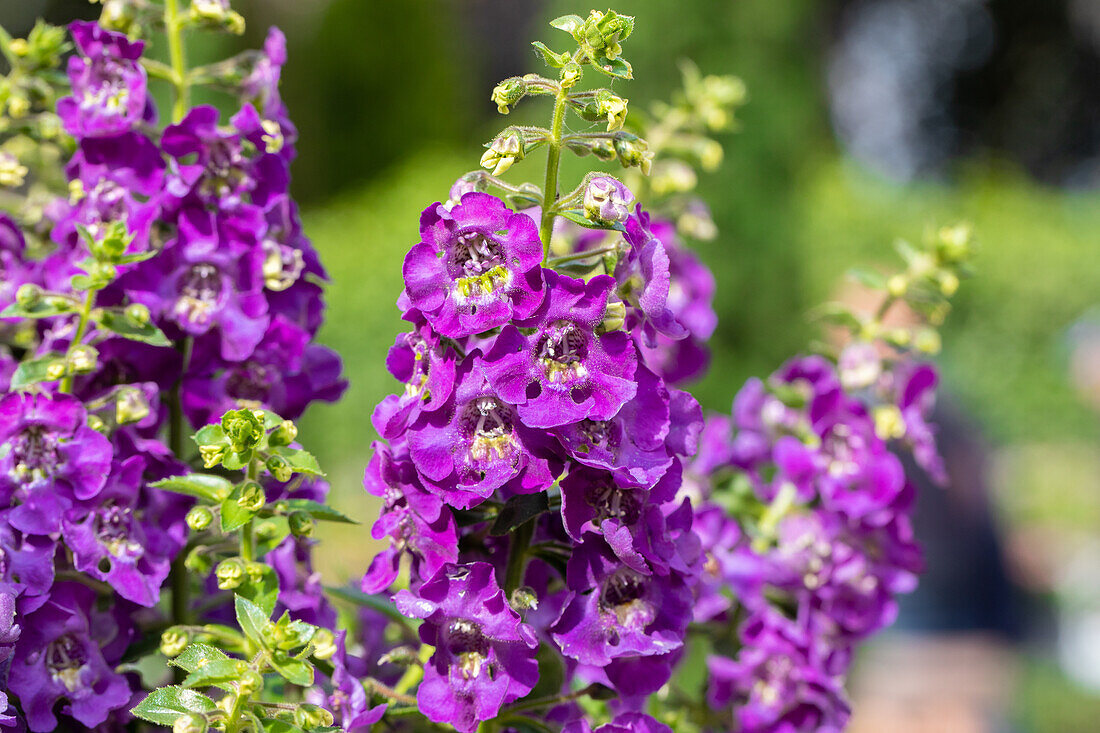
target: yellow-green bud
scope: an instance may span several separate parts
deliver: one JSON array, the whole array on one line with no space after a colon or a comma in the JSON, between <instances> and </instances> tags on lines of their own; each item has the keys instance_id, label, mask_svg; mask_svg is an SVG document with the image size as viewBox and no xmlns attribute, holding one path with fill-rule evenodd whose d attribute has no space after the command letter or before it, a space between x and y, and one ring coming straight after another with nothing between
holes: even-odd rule
<instances>
[{"instance_id":1,"label":"yellow-green bud","mask_svg":"<svg viewBox=\"0 0 1100 733\"><path fill-rule=\"evenodd\" d=\"M229 558L218 564L215 573L217 580L218 587L223 590L231 590L240 586L244 579L245 575L245 568L243 562L237 558Z\"/></svg>"},{"instance_id":2,"label":"yellow-green bud","mask_svg":"<svg viewBox=\"0 0 1100 733\"><path fill-rule=\"evenodd\" d=\"M621 164L625 167L638 166L644 175L649 175L654 157L654 153L648 150L648 144L645 140L631 136L617 139L615 141L615 148Z\"/></svg>"},{"instance_id":3,"label":"yellow-green bud","mask_svg":"<svg viewBox=\"0 0 1100 733\"><path fill-rule=\"evenodd\" d=\"M0 151L0 186L10 187L14 188L23 185L28 169L19 163L18 159L13 155L6 152ZM11 106L11 100L9 100L9 110Z\"/></svg>"},{"instance_id":4,"label":"yellow-green bud","mask_svg":"<svg viewBox=\"0 0 1100 733\"><path fill-rule=\"evenodd\" d=\"M199 546L190 551L184 561L184 565L187 570L197 575L206 576L210 573L212 562L211 558L205 546Z\"/></svg>"},{"instance_id":5,"label":"yellow-green bud","mask_svg":"<svg viewBox=\"0 0 1100 733\"><path fill-rule=\"evenodd\" d=\"M269 473L279 482L285 482L290 480L293 474L293 471L289 463L283 458L277 455L272 455L266 461L265 466Z\"/></svg>"},{"instance_id":6,"label":"yellow-green bud","mask_svg":"<svg viewBox=\"0 0 1100 733\"><path fill-rule=\"evenodd\" d=\"M622 128L626 118L628 100L619 97L606 90L601 90L596 94L595 102L596 114L607 120L607 131L611 132Z\"/></svg>"},{"instance_id":7,"label":"yellow-green bud","mask_svg":"<svg viewBox=\"0 0 1100 733\"><path fill-rule=\"evenodd\" d=\"M73 373L80 374L85 374L89 373L95 369L97 364L97 353L95 349L86 345L78 345L71 350L68 359L70 368Z\"/></svg>"},{"instance_id":8,"label":"yellow-green bud","mask_svg":"<svg viewBox=\"0 0 1100 733\"><path fill-rule=\"evenodd\" d=\"M492 175L499 176L508 170L515 161L523 159L524 155L524 143L520 132L512 127L503 132L490 144L489 148L481 158L480 163L484 168L492 170Z\"/></svg>"},{"instance_id":9,"label":"yellow-green bud","mask_svg":"<svg viewBox=\"0 0 1100 733\"><path fill-rule=\"evenodd\" d=\"M189 713L180 716L176 719L173 725L173 733L205 733L208 729L208 724L206 718L199 714L193 713Z\"/></svg>"},{"instance_id":10,"label":"yellow-green bud","mask_svg":"<svg viewBox=\"0 0 1100 733\"><path fill-rule=\"evenodd\" d=\"M132 303L125 308L125 318L137 327L144 327L151 321L151 315L148 307L141 303Z\"/></svg>"},{"instance_id":11,"label":"yellow-green bud","mask_svg":"<svg viewBox=\"0 0 1100 733\"><path fill-rule=\"evenodd\" d=\"M190 642L190 636L187 631L179 627L171 627L161 633L160 650L166 657L173 658L179 655L186 647Z\"/></svg>"},{"instance_id":12,"label":"yellow-green bud","mask_svg":"<svg viewBox=\"0 0 1100 733\"><path fill-rule=\"evenodd\" d=\"M16 293L16 301L19 306L25 309L33 308L42 300L43 291L41 287L32 283L25 283L19 287Z\"/></svg>"},{"instance_id":13,"label":"yellow-green bud","mask_svg":"<svg viewBox=\"0 0 1100 733\"><path fill-rule=\"evenodd\" d=\"M186 516L186 523L193 531L201 531L207 528L212 522L214 517L213 513L209 507L202 505L196 505L190 509Z\"/></svg>"},{"instance_id":14,"label":"yellow-green bud","mask_svg":"<svg viewBox=\"0 0 1100 733\"><path fill-rule=\"evenodd\" d=\"M113 264L106 262L97 262L92 266L90 274L92 278L100 283L107 283L114 280L117 276L117 269Z\"/></svg>"},{"instance_id":15,"label":"yellow-green bud","mask_svg":"<svg viewBox=\"0 0 1100 733\"><path fill-rule=\"evenodd\" d=\"M90 428L105 435L109 435L109 429L105 422L99 416L92 414L88 414L87 423Z\"/></svg>"},{"instance_id":16,"label":"yellow-green bud","mask_svg":"<svg viewBox=\"0 0 1100 733\"><path fill-rule=\"evenodd\" d=\"M932 355L937 354L943 345L939 334L936 330L929 328L922 328L915 333L913 341L914 348L918 351L925 354Z\"/></svg>"},{"instance_id":17,"label":"yellow-green bud","mask_svg":"<svg viewBox=\"0 0 1100 733\"><path fill-rule=\"evenodd\" d=\"M337 652L336 640L333 632L325 628L318 628L311 641L313 650L312 653L313 658L324 661L331 658Z\"/></svg>"},{"instance_id":18,"label":"yellow-green bud","mask_svg":"<svg viewBox=\"0 0 1100 733\"><path fill-rule=\"evenodd\" d=\"M145 394L139 388L129 387L119 390L116 396L115 411L116 421L121 425L139 422L147 417L151 413L151 408Z\"/></svg>"},{"instance_id":19,"label":"yellow-green bud","mask_svg":"<svg viewBox=\"0 0 1100 733\"><path fill-rule=\"evenodd\" d=\"M527 86L525 80L521 77L513 77L503 81L494 88L490 100L497 105L499 114L508 114L511 107L518 103L527 93Z\"/></svg>"},{"instance_id":20,"label":"yellow-green bud","mask_svg":"<svg viewBox=\"0 0 1100 733\"><path fill-rule=\"evenodd\" d=\"M510 604L512 608L518 611L524 611L538 609L538 596L532 588L524 586L514 590L511 595L510 600Z\"/></svg>"},{"instance_id":21,"label":"yellow-green bud","mask_svg":"<svg viewBox=\"0 0 1100 733\"><path fill-rule=\"evenodd\" d=\"M307 512L301 511L294 511L288 517L288 523L291 533L296 536L305 537L310 537L313 533L315 524L312 518Z\"/></svg>"},{"instance_id":22,"label":"yellow-green bud","mask_svg":"<svg viewBox=\"0 0 1100 733\"><path fill-rule=\"evenodd\" d=\"M626 314L625 304L622 301L616 300L608 303L605 309L604 317L601 323L601 328L606 332L621 330L624 326Z\"/></svg>"},{"instance_id":23,"label":"yellow-green bud","mask_svg":"<svg viewBox=\"0 0 1100 733\"><path fill-rule=\"evenodd\" d=\"M50 380L56 380L61 379L66 375L67 371L66 364L62 361L55 361L47 366L46 371L46 377Z\"/></svg>"},{"instance_id":24,"label":"yellow-green bud","mask_svg":"<svg viewBox=\"0 0 1100 733\"><path fill-rule=\"evenodd\" d=\"M250 669L242 673L237 684L238 693L243 696L251 696L263 690L264 686L264 677L254 670Z\"/></svg>"},{"instance_id":25,"label":"yellow-green bud","mask_svg":"<svg viewBox=\"0 0 1100 733\"><path fill-rule=\"evenodd\" d=\"M972 249L972 230L970 225L965 223L942 228L937 232L936 243L936 252L941 262L952 263L963 261L970 256Z\"/></svg>"},{"instance_id":26,"label":"yellow-green bud","mask_svg":"<svg viewBox=\"0 0 1100 733\"><path fill-rule=\"evenodd\" d=\"M887 291L892 297L897 298L904 296L908 288L908 278L903 274L897 274L890 277L887 281L886 285Z\"/></svg>"},{"instance_id":27,"label":"yellow-green bud","mask_svg":"<svg viewBox=\"0 0 1100 733\"><path fill-rule=\"evenodd\" d=\"M253 561L244 564L245 571L250 581L254 583L258 583L262 581L264 575L267 567L264 563Z\"/></svg>"},{"instance_id":28,"label":"yellow-green bud","mask_svg":"<svg viewBox=\"0 0 1100 733\"><path fill-rule=\"evenodd\" d=\"M226 412L221 419L221 426L234 452L239 453L247 452L256 446L264 435L263 418L263 412L246 409L239 409Z\"/></svg>"},{"instance_id":29,"label":"yellow-green bud","mask_svg":"<svg viewBox=\"0 0 1100 733\"><path fill-rule=\"evenodd\" d=\"M876 434L883 440L899 439L905 435L906 429L905 422L899 407L892 405L880 405L874 408L873 417Z\"/></svg>"},{"instance_id":30,"label":"yellow-green bud","mask_svg":"<svg viewBox=\"0 0 1100 733\"><path fill-rule=\"evenodd\" d=\"M298 434L298 430L295 424L289 420L283 420L280 424L269 436L268 442L270 446L286 446L292 443L296 440Z\"/></svg>"},{"instance_id":31,"label":"yellow-green bud","mask_svg":"<svg viewBox=\"0 0 1100 733\"><path fill-rule=\"evenodd\" d=\"M294 712L294 720L296 725L306 730L333 725L334 718L332 713L319 706L311 704L302 704L297 707Z\"/></svg>"},{"instance_id":32,"label":"yellow-green bud","mask_svg":"<svg viewBox=\"0 0 1100 733\"><path fill-rule=\"evenodd\" d=\"M582 77L583 72L581 65L571 60L562 67L559 78L562 87L568 89L574 86Z\"/></svg>"},{"instance_id":33,"label":"yellow-green bud","mask_svg":"<svg viewBox=\"0 0 1100 733\"><path fill-rule=\"evenodd\" d=\"M953 273L949 271L943 271L939 277L939 285L941 293L946 297L952 297L957 291L960 283L958 277Z\"/></svg>"},{"instance_id":34,"label":"yellow-green bud","mask_svg":"<svg viewBox=\"0 0 1100 733\"><path fill-rule=\"evenodd\" d=\"M241 492L236 502L238 506L252 512L256 512L263 508L266 503L266 495L262 486L256 482L249 482L242 486Z\"/></svg>"},{"instance_id":35,"label":"yellow-green bud","mask_svg":"<svg viewBox=\"0 0 1100 733\"><path fill-rule=\"evenodd\" d=\"M204 468L212 468L220 464L226 454L226 446L218 445L199 446L200 456L203 462Z\"/></svg>"},{"instance_id":36,"label":"yellow-green bud","mask_svg":"<svg viewBox=\"0 0 1100 733\"><path fill-rule=\"evenodd\" d=\"M15 56L22 57L26 56L29 51L29 45L26 39L17 38L11 40L9 44L9 49Z\"/></svg>"}]
</instances>

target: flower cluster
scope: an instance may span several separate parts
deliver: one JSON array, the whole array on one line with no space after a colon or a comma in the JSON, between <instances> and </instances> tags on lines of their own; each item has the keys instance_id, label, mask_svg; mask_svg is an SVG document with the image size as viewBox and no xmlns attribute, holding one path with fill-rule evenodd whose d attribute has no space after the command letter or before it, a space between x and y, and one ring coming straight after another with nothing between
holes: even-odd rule
<instances>
[{"instance_id":1,"label":"flower cluster","mask_svg":"<svg viewBox=\"0 0 1100 733\"><path fill-rule=\"evenodd\" d=\"M338 356L313 341L323 317L321 287L326 275L302 228L287 187L296 134L277 92L286 41L272 28L263 51L227 63L238 77L239 109L226 121L213 106L186 107L186 72L146 60L145 42L93 22L73 22L66 84L51 110L39 96L24 114L52 120L68 151L62 179L69 185L37 213L33 203L0 217L0 341L0 654L1 686L19 707L0 715L0 725L19 724L39 732L75 722L90 728L125 717L142 680L118 667L147 628L173 622L214 620L232 610L232 596L195 611L188 608L189 570L212 576L208 548L182 555L189 534L206 526L190 498L161 490L155 482L190 471L183 436L237 408L276 411L285 418L296 419L313 401L337 399L345 388ZM269 537L278 606L304 622L332 627L336 618L309 567L308 515L295 528ZM20 78L60 64L64 35L36 29L36 37L11 44ZM316 479L287 484L291 470L271 465L266 489L271 499L322 502L326 485ZM169 79L177 89L173 118L162 128L149 86L152 76ZM186 23L172 2L162 8L174 44ZM24 172L48 185L50 170ZM172 586L172 604L160 602Z\"/></svg>"}]
</instances>

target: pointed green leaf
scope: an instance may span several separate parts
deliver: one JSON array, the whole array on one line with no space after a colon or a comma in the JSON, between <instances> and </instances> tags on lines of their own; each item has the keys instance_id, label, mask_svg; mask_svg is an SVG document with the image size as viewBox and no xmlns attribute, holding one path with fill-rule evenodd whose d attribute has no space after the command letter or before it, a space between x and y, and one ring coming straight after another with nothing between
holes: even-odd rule
<instances>
[{"instance_id":1,"label":"pointed green leaf","mask_svg":"<svg viewBox=\"0 0 1100 733\"><path fill-rule=\"evenodd\" d=\"M285 459L295 473L301 473L309 475L324 476L324 474L321 470L317 460L312 454L305 450L286 447L271 448L271 454L277 455Z\"/></svg>"},{"instance_id":2,"label":"pointed green leaf","mask_svg":"<svg viewBox=\"0 0 1100 733\"><path fill-rule=\"evenodd\" d=\"M156 724L171 727L180 716L193 713L204 714L216 710L215 703L208 697L196 691L173 685L155 689L140 703L130 711L134 716Z\"/></svg>"},{"instance_id":3,"label":"pointed green leaf","mask_svg":"<svg viewBox=\"0 0 1100 733\"><path fill-rule=\"evenodd\" d=\"M223 428L218 424L210 424L203 427L193 436L196 443L200 446L228 444Z\"/></svg>"},{"instance_id":4,"label":"pointed green leaf","mask_svg":"<svg viewBox=\"0 0 1100 733\"><path fill-rule=\"evenodd\" d=\"M562 68L565 64L561 59L559 55L551 50L545 44L536 41L531 44L541 56L544 62L549 66L553 68Z\"/></svg>"},{"instance_id":5,"label":"pointed green leaf","mask_svg":"<svg viewBox=\"0 0 1100 733\"><path fill-rule=\"evenodd\" d=\"M169 665L183 669L188 672L193 672L212 662L230 660L228 656L219 649L208 644L196 642L190 644L176 657L168 660Z\"/></svg>"},{"instance_id":6,"label":"pointed green leaf","mask_svg":"<svg viewBox=\"0 0 1100 733\"><path fill-rule=\"evenodd\" d=\"M207 500L213 502L221 502L233 489L233 483L223 477L209 474L192 473L190 474L172 477L153 482L151 486Z\"/></svg>"},{"instance_id":7,"label":"pointed green leaf","mask_svg":"<svg viewBox=\"0 0 1100 733\"><path fill-rule=\"evenodd\" d=\"M13 303L0 312L0 318L44 318L74 313L79 310L79 304L61 296L44 295L36 304L28 308L24 308L17 303Z\"/></svg>"},{"instance_id":8,"label":"pointed green leaf","mask_svg":"<svg viewBox=\"0 0 1100 733\"><path fill-rule=\"evenodd\" d=\"M628 80L633 78L632 71L632 66L622 56L612 60L602 56L601 58L593 60L592 67L601 73L614 78L619 78Z\"/></svg>"},{"instance_id":9,"label":"pointed green leaf","mask_svg":"<svg viewBox=\"0 0 1100 733\"><path fill-rule=\"evenodd\" d=\"M227 690L231 689L230 683L239 680L241 674L248 669L247 663L241 660L226 659L213 661L197 669L189 674L182 683L184 687L208 687L212 686Z\"/></svg>"},{"instance_id":10,"label":"pointed green leaf","mask_svg":"<svg viewBox=\"0 0 1100 733\"><path fill-rule=\"evenodd\" d=\"M283 513L288 513L300 510L308 513L316 520L355 524L360 523L332 507L312 500L304 499L288 499L276 502L276 507Z\"/></svg>"},{"instance_id":11,"label":"pointed green leaf","mask_svg":"<svg viewBox=\"0 0 1100 733\"><path fill-rule=\"evenodd\" d=\"M313 684L314 671L312 665L305 661L293 658L282 652L277 652L269 655L268 660L269 665L280 675L293 684L303 687L307 687Z\"/></svg>"},{"instance_id":12,"label":"pointed green leaf","mask_svg":"<svg viewBox=\"0 0 1100 733\"><path fill-rule=\"evenodd\" d=\"M584 19L577 15L573 14L561 16L550 21L549 25L554 28L561 30L570 34L574 34L579 27L584 23Z\"/></svg>"},{"instance_id":13,"label":"pointed green leaf","mask_svg":"<svg viewBox=\"0 0 1100 733\"><path fill-rule=\"evenodd\" d=\"M242 485L238 483L230 492L221 503L220 507L221 523L222 532L231 532L240 528L255 516L255 512L240 505L238 501L242 494Z\"/></svg>"},{"instance_id":14,"label":"pointed green leaf","mask_svg":"<svg viewBox=\"0 0 1100 733\"><path fill-rule=\"evenodd\" d=\"M12 376L10 384L10 390L17 390L35 384L47 381L55 381L46 373L53 364L63 363L63 356L56 354L51 354L46 356L24 361L19 364Z\"/></svg>"},{"instance_id":15,"label":"pointed green leaf","mask_svg":"<svg viewBox=\"0 0 1100 733\"><path fill-rule=\"evenodd\" d=\"M156 346L171 346L171 342L159 328L151 322L139 326L125 316L122 311L111 309L105 309L95 312L94 317L100 327L117 335L132 340L140 341Z\"/></svg>"},{"instance_id":16,"label":"pointed green leaf","mask_svg":"<svg viewBox=\"0 0 1100 733\"><path fill-rule=\"evenodd\" d=\"M239 626L248 638L261 648L267 648L267 643L264 632L272 626L268 616L257 604L240 595L235 595L235 611Z\"/></svg>"},{"instance_id":17,"label":"pointed green leaf","mask_svg":"<svg viewBox=\"0 0 1100 733\"><path fill-rule=\"evenodd\" d=\"M265 617L269 617L273 612L277 602L279 589L278 578L271 566L263 565L261 573L258 578L249 577L235 592L240 596L256 605Z\"/></svg>"}]
</instances>

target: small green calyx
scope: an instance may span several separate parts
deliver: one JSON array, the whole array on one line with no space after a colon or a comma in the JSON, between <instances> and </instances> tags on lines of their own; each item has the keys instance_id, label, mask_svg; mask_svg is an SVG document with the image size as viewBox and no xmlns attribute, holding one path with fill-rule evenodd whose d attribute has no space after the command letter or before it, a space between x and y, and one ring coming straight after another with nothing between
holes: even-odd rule
<instances>
[{"instance_id":1,"label":"small green calyx","mask_svg":"<svg viewBox=\"0 0 1100 733\"><path fill-rule=\"evenodd\" d=\"M264 437L263 415L257 411L244 409L230 411L224 414L221 421L221 426L232 450L237 453L247 453L256 447Z\"/></svg>"},{"instance_id":2,"label":"small green calyx","mask_svg":"<svg viewBox=\"0 0 1100 733\"><path fill-rule=\"evenodd\" d=\"M285 482L290 480L293 474L293 468L285 458L277 455L272 455L265 461L265 467L270 474L279 482Z\"/></svg>"},{"instance_id":3,"label":"small green calyx","mask_svg":"<svg viewBox=\"0 0 1100 733\"><path fill-rule=\"evenodd\" d=\"M201 531L207 528L212 522L214 517L212 512L207 506L201 505L196 505L190 509L186 517L186 522L189 528L195 531Z\"/></svg>"},{"instance_id":4,"label":"small green calyx","mask_svg":"<svg viewBox=\"0 0 1100 733\"><path fill-rule=\"evenodd\" d=\"M311 730L315 728L330 726L333 724L334 718L332 713L319 706L311 704L303 704L294 710L294 716L295 724L306 730Z\"/></svg>"},{"instance_id":5,"label":"small green calyx","mask_svg":"<svg viewBox=\"0 0 1100 733\"><path fill-rule=\"evenodd\" d=\"M280 424L268 437L268 444L273 447L278 446L288 446L296 440L298 434L298 430L295 424L289 420L283 420Z\"/></svg>"},{"instance_id":6,"label":"small green calyx","mask_svg":"<svg viewBox=\"0 0 1100 733\"><path fill-rule=\"evenodd\" d=\"M245 579L246 572L244 564L239 558L230 558L219 563L215 571L218 587L223 590L230 590L235 589L241 585Z\"/></svg>"},{"instance_id":7,"label":"small green calyx","mask_svg":"<svg viewBox=\"0 0 1100 733\"><path fill-rule=\"evenodd\" d=\"M312 647L312 658L323 661L329 659L337 652L337 648L335 636L329 629L322 628L318 628L311 641Z\"/></svg>"},{"instance_id":8,"label":"small green calyx","mask_svg":"<svg viewBox=\"0 0 1100 733\"><path fill-rule=\"evenodd\" d=\"M522 160L525 154L523 134L517 128L508 128L495 138L481 158L480 163L483 167L492 171L492 175L499 176L508 170L518 160Z\"/></svg>"},{"instance_id":9,"label":"small green calyx","mask_svg":"<svg viewBox=\"0 0 1100 733\"><path fill-rule=\"evenodd\" d=\"M256 482L248 482L242 487L240 496L237 499L238 506L251 512L256 512L263 508L266 503L266 495L262 486Z\"/></svg>"},{"instance_id":10,"label":"small green calyx","mask_svg":"<svg viewBox=\"0 0 1100 733\"><path fill-rule=\"evenodd\" d=\"M264 686L264 678L257 672L251 669L244 672L241 676L237 684L239 694L243 696L251 696L263 690Z\"/></svg>"},{"instance_id":11,"label":"small green calyx","mask_svg":"<svg viewBox=\"0 0 1100 733\"><path fill-rule=\"evenodd\" d=\"M161 653L170 658L178 656L186 647L190 642L190 636L188 632L178 627L173 627L164 631L161 636L160 649Z\"/></svg>"},{"instance_id":12,"label":"small green calyx","mask_svg":"<svg viewBox=\"0 0 1100 733\"><path fill-rule=\"evenodd\" d=\"M498 84L493 90L490 100L496 104L500 114L509 114L510 108L516 105L527 93L527 82L521 77L511 77Z\"/></svg>"},{"instance_id":13,"label":"small green calyx","mask_svg":"<svg viewBox=\"0 0 1100 733\"><path fill-rule=\"evenodd\" d=\"M115 406L115 419L121 425L137 423L145 419L151 413L151 407L145 395L139 388L123 388L117 394Z\"/></svg>"},{"instance_id":14,"label":"small green calyx","mask_svg":"<svg viewBox=\"0 0 1100 733\"><path fill-rule=\"evenodd\" d=\"M126 319L135 326L139 327L143 327L149 324L151 320L151 315L149 309L146 305L139 303L133 303L125 307L124 315Z\"/></svg>"},{"instance_id":15,"label":"small green calyx","mask_svg":"<svg viewBox=\"0 0 1100 733\"><path fill-rule=\"evenodd\" d=\"M194 713L188 713L177 718L173 725L173 733L205 733L208 729L208 723L204 716Z\"/></svg>"},{"instance_id":16,"label":"small green calyx","mask_svg":"<svg viewBox=\"0 0 1100 733\"><path fill-rule=\"evenodd\" d=\"M16 303L23 309L32 309L42 301L43 291L41 287L32 283L27 283L20 286L16 293Z\"/></svg>"},{"instance_id":17,"label":"small green calyx","mask_svg":"<svg viewBox=\"0 0 1100 733\"><path fill-rule=\"evenodd\" d=\"M199 447L200 458L202 459L204 467L208 469L213 468L220 464L228 452L224 445L205 445Z\"/></svg>"},{"instance_id":18,"label":"small green calyx","mask_svg":"<svg viewBox=\"0 0 1100 733\"><path fill-rule=\"evenodd\" d=\"M616 96L606 89L601 89L597 92L593 105L596 118L606 119L608 133L623 128L627 114L627 104L629 100Z\"/></svg>"},{"instance_id":19,"label":"small green calyx","mask_svg":"<svg viewBox=\"0 0 1100 733\"><path fill-rule=\"evenodd\" d=\"M311 537L314 531L315 524L311 516L306 512L298 510L291 513L287 518L290 531L294 535L300 537Z\"/></svg>"}]
</instances>

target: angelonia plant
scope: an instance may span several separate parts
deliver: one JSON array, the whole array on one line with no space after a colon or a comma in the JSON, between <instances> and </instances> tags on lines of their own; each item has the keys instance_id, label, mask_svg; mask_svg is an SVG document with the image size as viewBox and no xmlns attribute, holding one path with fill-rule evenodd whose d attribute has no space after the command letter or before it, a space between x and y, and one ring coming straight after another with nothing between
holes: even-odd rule
<instances>
[{"instance_id":1,"label":"angelonia plant","mask_svg":"<svg viewBox=\"0 0 1100 733\"><path fill-rule=\"evenodd\" d=\"M328 487L294 422L312 402L337 400L345 388L339 358L314 340L323 317L323 270L287 191L297 135L278 92L285 38L272 28L262 50L189 67L188 40L198 33L242 33L245 21L225 0L102 0L101 20L60 29L40 24L23 40L0 33L6 72L0 86L0 727L31 731L172 729L178 733L456 730L465 733L841 730L849 716L843 682L856 644L893 621L897 594L913 589L922 561L909 519L914 493L898 453L906 450L934 478L944 478L929 420L937 374L923 359L940 348L937 331L974 248L965 226L930 231L921 244L898 246L906 266L896 274L855 273L882 300L869 314L835 304L820 309L838 344L789 361L767 380L751 380L737 393L731 415L706 416L683 385L706 371L715 280L686 243L717 235L694 183L722 160L716 134L731 127L746 93L740 81L684 67L684 91L641 114L611 88L633 78L622 49L635 20L609 10L552 21L569 38L565 51L534 44L551 73L507 78L491 94L502 114L529 97L550 97L550 126L509 126L488 143L480 165L420 216L420 238L405 257L399 306L410 330L398 336L385 364L402 386L378 405L364 487L382 503L370 534L384 543L355 589L326 587L311 561L315 523L352 521L325 503ZM503 177L538 148L546 148L544 176L536 184ZM571 190L559 182L562 155L568 151L596 162ZM196 86L220 94L221 108L189 102Z\"/></svg>"}]
</instances>

